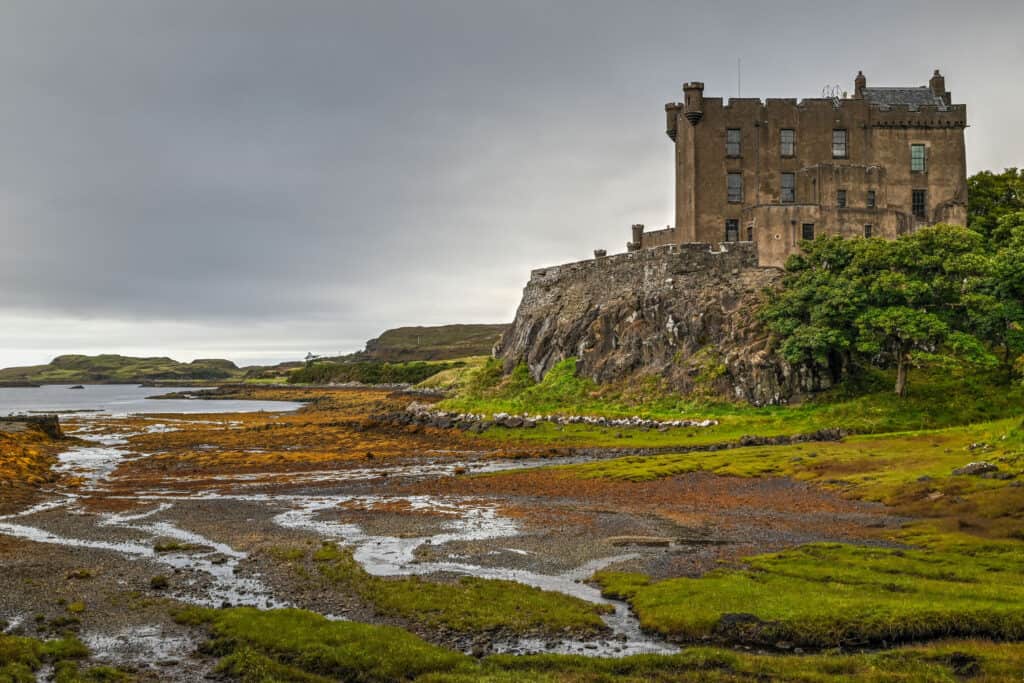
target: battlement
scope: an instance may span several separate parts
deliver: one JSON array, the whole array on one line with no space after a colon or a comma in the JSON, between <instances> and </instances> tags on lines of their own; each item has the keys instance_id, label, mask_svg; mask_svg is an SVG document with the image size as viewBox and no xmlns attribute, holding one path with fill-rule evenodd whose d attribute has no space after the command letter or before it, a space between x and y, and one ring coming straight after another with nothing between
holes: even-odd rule
<instances>
[{"instance_id":1,"label":"battlement","mask_svg":"<svg viewBox=\"0 0 1024 683\"><path fill-rule=\"evenodd\" d=\"M635 273L637 268L643 270L646 277L665 278L686 273L705 272L730 273L735 270L759 267L757 246L749 241L728 243L693 243L671 244L532 270L530 280L530 286L550 286L567 279L595 277L615 279L617 272Z\"/></svg>"}]
</instances>

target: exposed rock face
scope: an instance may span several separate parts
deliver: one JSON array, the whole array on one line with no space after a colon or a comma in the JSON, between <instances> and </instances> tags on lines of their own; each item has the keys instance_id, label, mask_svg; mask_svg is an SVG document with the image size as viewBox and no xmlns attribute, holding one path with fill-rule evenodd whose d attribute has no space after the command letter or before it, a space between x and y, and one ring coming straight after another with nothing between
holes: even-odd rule
<instances>
[{"instance_id":1,"label":"exposed rock face","mask_svg":"<svg viewBox=\"0 0 1024 683\"><path fill-rule=\"evenodd\" d=\"M532 271L514 322L495 347L495 355L504 360L506 371L523 361L537 380L561 360L576 356L578 373L602 383L648 374L663 376L671 388L681 392L708 391L759 405L786 402L793 397L826 388L831 381L804 368L795 368L771 351L768 334L757 322L755 312L765 289L777 285L782 275L779 269L758 267L757 248L752 243L686 244L656 248Z\"/></svg>"},{"instance_id":2,"label":"exposed rock face","mask_svg":"<svg viewBox=\"0 0 1024 683\"><path fill-rule=\"evenodd\" d=\"M16 416L0 416L0 432L17 433L32 430L41 432L53 439L62 439L63 435L57 415L20 415Z\"/></svg>"}]
</instances>

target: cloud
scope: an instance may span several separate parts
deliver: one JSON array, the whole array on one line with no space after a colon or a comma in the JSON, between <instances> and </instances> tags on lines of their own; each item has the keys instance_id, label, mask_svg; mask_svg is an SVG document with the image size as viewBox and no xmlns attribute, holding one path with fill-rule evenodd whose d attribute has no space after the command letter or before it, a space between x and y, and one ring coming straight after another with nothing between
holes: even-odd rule
<instances>
[{"instance_id":1,"label":"cloud","mask_svg":"<svg viewBox=\"0 0 1024 683\"><path fill-rule=\"evenodd\" d=\"M446 1L342 3L310 0L52 1L8 0L0 9L0 366L57 352L161 349L176 356L212 349L234 358L353 348L386 327L404 324L509 320L530 268L586 257L594 247L621 250L633 221L660 226L672 220L672 148L663 132L663 103L677 98L684 80L703 79L710 95L734 95L737 57L743 57L744 96L816 96L824 83L848 83L862 67L872 84L919 84L939 65L955 97L970 104L969 161L972 170L1020 164L1024 145L1015 121L1023 100L1012 78L1024 60L1016 32L1024 13L1018 3L980 3L965 22L959 3L866 3L840 16L828 3L735 3L730 7L672 2L491 3Z\"/></svg>"}]
</instances>

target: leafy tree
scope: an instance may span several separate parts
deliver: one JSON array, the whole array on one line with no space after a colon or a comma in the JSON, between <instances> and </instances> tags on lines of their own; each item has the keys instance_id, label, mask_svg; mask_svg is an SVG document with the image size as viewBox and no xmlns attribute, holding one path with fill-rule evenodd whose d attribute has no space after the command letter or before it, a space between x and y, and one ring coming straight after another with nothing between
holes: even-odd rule
<instances>
[{"instance_id":1,"label":"leafy tree","mask_svg":"<svg viewBox=\"0 0 1024 683\"><path fill-rule=\"evenodd\" d=\"M790 362L830 367L834 374L837 357L846 367L854 359L897 370L895 393L905 395L910 367L921 362L992 363L992 358L978 332L989 330L978 322L985 318L976 308L987 300L985 290L993 285L993 264L982 235L958 226L940 225L923 229L894 241L825 237L801 244L803 253L789 259L783 288L762 312L767 325L781 337L781 352Z\"/></svg>"},{"instance_id":2,"label":"leafy tree","mask_svg":"<svg viewBox=\"0 0 1024 683\"><path fill-rule=\"evenodd\" d=\"M1000 352L1001 359L1008 371L1012 371L1014 364L1024 365L1024 210L1004 215L999 221L999 227L1009 235L1009 240L994 256L988 281L969 308L975 313L975 324L981 332Z\"/></svg>"},{"instance_id":3,"label":"leafy tree","mask_svg":"<svg viewBox=\"0 0 1024 683\"><path fill-rule=\"evenodd\" d=\"M996 244L1007 241L1010 235L1000 223L1000 219L1006 214L1024 210L1024 170L1009 168L998 174L989 171L980 172L968 178L968 221L969 227L985 236Z\"/></svg>"}]
</instances>

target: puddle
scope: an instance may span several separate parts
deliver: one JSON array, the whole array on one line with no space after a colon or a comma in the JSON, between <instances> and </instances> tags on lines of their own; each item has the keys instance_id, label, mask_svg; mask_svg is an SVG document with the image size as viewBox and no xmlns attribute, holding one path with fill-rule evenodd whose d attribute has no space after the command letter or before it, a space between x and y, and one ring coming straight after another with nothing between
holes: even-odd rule
<instances>
[{"instance_id":1,"label":"puddle","mask_svg":"<svg viewBox=\"0 0 1024 683\"><path fill-rule=\"evenodd\" d=\"M80 638L89 649L94 659L100 662L112 662L121 665L129 664L139 668L160 667L171 667L176 665L182 660L188 659L198 646L198 641L187 636L166 632L159 625L142 625L123 629L112 633L91 631L81 634Z\"/></svg>"}]
</instances>

